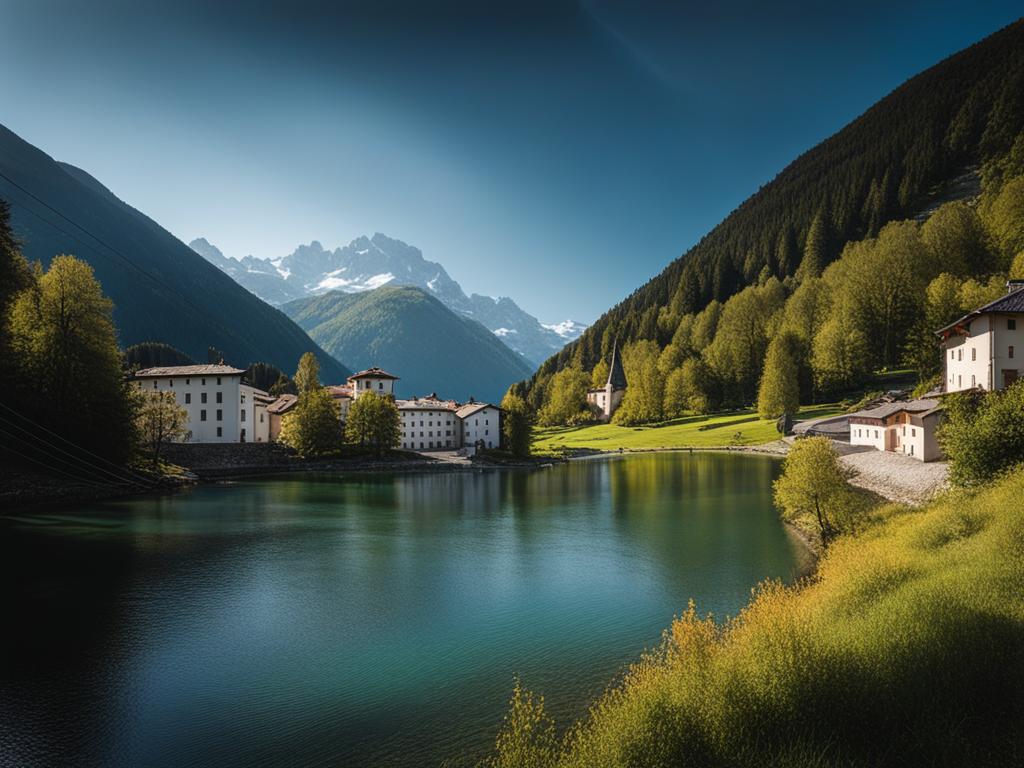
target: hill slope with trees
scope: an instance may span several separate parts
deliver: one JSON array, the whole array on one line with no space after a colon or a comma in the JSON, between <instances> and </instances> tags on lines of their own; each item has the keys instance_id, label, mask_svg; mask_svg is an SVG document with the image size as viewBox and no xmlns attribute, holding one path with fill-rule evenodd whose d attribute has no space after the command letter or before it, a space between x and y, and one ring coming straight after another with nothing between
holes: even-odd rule
<instances>
[{"instance_id":1,"label":"hill slope with trees","mask_svg":"<svg viewBox=\"0 0 1024 768\"><path fill-rule=\"evenodd\" d=\"M227 360L244 365L253 360L264 360L291 371L301 355L308 351L317 354L325 374L336 380L347 374L346 368L318 347L286 315L258 299L149 218L123 202L86 172L55 160L0 125L0 197L10 202L13 228L26 258L48 266L57 254L73 254L91 264L105 294L112 300L120 344L126 346L155 339L169 344L196 359L205 359L209 346L222 350Z\"/></svg>"},{"instance_id":2,"label":"hill slope with trees","mask_svg":"<svg viewBox=\"0 0 1024 768\"><path fill-rule=\"evenodd\" d=\"M847 275L826 269L853 243L864 244L847 262L860 265L849 276L884 275L890 266L909 279L889 281L896 287L924 296L931 280L947 272L959 281L955 290L971 279L983 288L1006 272L1015 251L1012 215L1018 194L1011 182L1024 168L1024 143L1019 139L1024 123L1024 22L1019 21L909 80L832 137L802 155L733 212L692 249L599 319L579 339L545 362L531 380L516 388L538 412L551 398L552 377L563 370L591 371L607 358L614 340L632 349L634 372L660 370L663 380L673 375L677 407L708 400L697 384L717 372L727 380L714 382L720 403L753 403L770 339L781 326L768 321L790 301L792 331L803 339L801 348L792 337L779 344L806 359L799 365L803 395L813 397L815 387L842 389L860 373L843 364L863 352L861 341L882 330L881 346L870 345L871 366L917 364L910 338L921 334L909 327L924 311L921 300L869 310L870 318L849 341L841 331L851 312L836 308L832 293ZM945 198L963 196L954 190L983 175L987 199L976 205L954 201L937 208L930 233L913 222L882 232L889 222L913 218ZM837 370L814 373L810 364L816 337L824 332L820 358L827 352L841 362ZM648 421L649 410L631 403L626 419ZM970 302L985 292L969 284L959 298ZM773 358L789 364L781 348ZM902 259L894 265L886 260L896 252ZM826 283L814 283L825 271ZM951 312L949 302L938 313Z\"/></svg>"}]
</instances>

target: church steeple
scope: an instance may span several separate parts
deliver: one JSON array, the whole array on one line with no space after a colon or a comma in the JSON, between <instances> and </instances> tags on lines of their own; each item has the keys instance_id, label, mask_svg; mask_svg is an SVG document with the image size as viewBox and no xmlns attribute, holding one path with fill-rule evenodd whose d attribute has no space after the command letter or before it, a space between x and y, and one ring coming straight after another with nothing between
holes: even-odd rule
<instances>
[{"instance_id":1,"label":"church steeple","mask_svg":"<svg viewBox=\"0 0 1024 768\"><path fill-rule=\"evenodd\" d=\"M606 386L611 388L612 391L623 390L627 387L627 381L618 351L617 346L617 338L613 343L613 349L609 367L609 374Z\"/></svg>"}]
</instances>

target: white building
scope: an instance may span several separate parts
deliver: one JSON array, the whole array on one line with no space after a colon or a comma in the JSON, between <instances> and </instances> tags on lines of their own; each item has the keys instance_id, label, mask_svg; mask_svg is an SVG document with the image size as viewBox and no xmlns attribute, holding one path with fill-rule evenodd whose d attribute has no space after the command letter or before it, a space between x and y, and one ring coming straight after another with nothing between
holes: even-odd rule
<instances>
[{"instance_id":1,"label":"white building","mask_svg":"<svg viewBox=\"0 0 1024 768\"><path fill-rule=\"evenodd\" d=\"M270 438L270 421L266 407L272 400L266 393L243 382L242 377L245 371L225 365L193 365L143 369L137 372L134 377L141 391L168 391L173 393L178 404L188 412L189 442L268 442Z\"/></svg>"},{"instance_id":2,"label":"white building","mask_svg":"<svg viewBox=\"0 0 1024 768\"><path fill-rule=\"evenodd\" d=\"M627 382L617 348L617 340L613 345L608 378L604 387L589 390L586 398L588 403L597 413L601 421L608 422L623 399L627 386Z\"/></svg>"},{"instance_id":3,"label":"white building","mask_svg":"<svg viewBox=\"0 0 1024 768\"><path fill-rule=\"evenodd\" d=\"M943 391L947 393L975 388L991 391L1008 387L1021 376L1024 363L1024 280L1010 280L1007 284L1008 291L1006 295L968 314L935 333L940 337L944 362Z\"/></svg>"},{"instance_id":4,"label":"white building","mask_svg":"<svg viewBox=\"0 0 1024 768\"><path fill-rule=\"evenodd\" d=\"M372 391L379 395L385 395L394 396L394 384L399 378L377 367L372 367L366 370L358 372L348 377L348 383L351 389L351 398L355 399L367 392Z\"/></svg>"},{"instance_id":5,"label":"white building","mask_svg":"<svg viewBox=\"0 0 1024 768\"><path fill-rule=\"evenodd\" d=\"M438 399L436 393L428 397L397 401L401 426L400 432L401 448L409 450L454 450L462 447L461 426L457 413L458 405L454 401Z\"/></svg>"},{"instance_id":6,"label":"white building","mask_svg":"<svg viewBox=\"0 0 1024 768\"><path fill-rule=\"evenodd\" d=\"M870 446L878 450L900 453L925 462L941 459L943 455L936 438L936 430L942 419L943 409L938 400L920 399L907 402L892 402L849 415L850 445Z\"/></svg>"},{"instance_id":7,"label":"white building","mask_svg":"<svg viewBox=\"0 0 1024 768\"><path fill-rule=\"evenodd\" d=\"M497 406L487 403L479 403L471 401L457 409L455 413L460 423L462 447L470 449L485 448L499 448L501 443L501 409Z\"/></svg>"}]
</instances>

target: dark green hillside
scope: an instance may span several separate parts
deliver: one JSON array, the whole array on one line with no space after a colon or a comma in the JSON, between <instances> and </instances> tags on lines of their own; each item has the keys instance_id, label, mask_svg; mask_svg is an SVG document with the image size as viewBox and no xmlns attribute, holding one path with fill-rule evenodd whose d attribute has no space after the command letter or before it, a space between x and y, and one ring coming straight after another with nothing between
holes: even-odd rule
<instances>
[{"instance_id":1,"label":"dark green hillside","mask_svg":"<svg viewBox=\"0 0 1024 768\"><path fill-rule=\"evenodd\" d=\"M909 80L844 129L796 159L773 180L750 197L688 252L596 321L580 338L544 363L537 374L543 380L572 362L588 371L608 352L614 336L622 343L651 338L664 347L676 329L671 320L702 310L712 299L722 300L773 275L782 279L796 274L806 249L820 262L814 273L838 256L845 242L876 235L886 221L913 217L967 170L1006 154L1024 125L1024 22L1019 21ZM668 319L658 323L663 307Z\"/></svg>"},{"instance_id":2,"label":"dark green hillside","mask_svg":"<svg viewBox=\"0 0 1024 768\"><path fill-rule=\"evenodd\" d=\"M369 292L350 294L335 292L287 303L281 308L330 353L359 368L379 366L401 377L396 390L400 398L437 392L441 397L499 401L509 385L529 374L531 367L479 323L457 315L423 290L411 287L385 286Z\"/></svg>"},{"instance_id":3,"label":"dark green hillside","mask_svg":"<svg viewBox=\"0 0 1024 768\"><path fill-rule=\"evenodd\" d=\"M47 265L56 254L70 253L89 262L115 308L114 318L124 347L158 338L195 359L205 359L208 346L223 350L226 361L242 366L253 360L264 360L291 372L304 352L311 351L318 355L324 375L336 380L348 373L341 364L318 348L287 316L258 299L142 213L121 201L93 177L77 168L57 162L0 125L0 197L10 202L14 230L22 241L22 252L31 260Z\"/></svg>"}]
</instances>

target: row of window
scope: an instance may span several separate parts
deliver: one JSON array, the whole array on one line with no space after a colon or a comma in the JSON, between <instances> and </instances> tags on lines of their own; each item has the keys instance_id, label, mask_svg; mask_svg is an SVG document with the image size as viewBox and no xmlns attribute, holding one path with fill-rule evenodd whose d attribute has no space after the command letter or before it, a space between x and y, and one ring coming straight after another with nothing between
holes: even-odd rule
<instances>
[{"instance_id":1,"label":"row of window","mask_svg":"<svg viewBox=\"0 0 1024 768\"><path fill-rule=\"evenodd\" d=\"M957 360L958 362L963 360L963 349L951 350L951 360ZM1008 345L1008 358L1014 358L1015 354L1015 349L1013 345ZM971 361L977 361L977 348L971 348Z\"/></svg>"},{"instance_id":2,"label":"row of window","mask_svg":"<svg viewBox=\"0 0 1024 768\"><path fill-rule=\"evenodd\" d=\"M408 433L404 431L401 434L402 437L416 437L415 431L410 430ZM450 437L452 434L452 430L445 430L445 436ZM433 431L429 430L426 436L429 437L433 437ZM419 431L419 437L424 437L424 431ZM441 435L440 430L438 430L438 437L442 436Z\"/></svg>"},{"instance_id":3,"label":"row of window","mask_svg":"<svg viewBox=\"0 0 1024 768\"><path fill-rule=\"evenodd\" d=\"M444 422L444 425L451 426L452 422L450 419ZM435 426L433 421L428 421L427 426L431 427ZM423 427L424 423L421 419L418 426ZM414 419L409 426L416 426ZM439 419L437 426L442 426L442 423Z\"/></svg>"},{"instance_id":4,"label":"row of window","mask_svg":"<svg viewBox=\"0 0 1024 768\"><path fill-rule=\"evenodd\" d=\"M435 441L419 441L419 448L420 450L439 448L451 448L452 446L451 440L444 441L444 446L439 439L435 446ZM401 447L409 449L416 449L416 441L410 441L408 442L403 442Z\"/></svg>"},{"instance_id":5,"label":"row of window","mask_svg":"<svg viewBox=\"0 0 1024 768\"><path fill-rule=\"evenodd\" d=\"M200 421L207 421L207 409L200 409ZM216 421L223 421L223 413L222 409L216 409ZM241 414L243 414L242 419L244 422L244 409Z\"/></svg>"},{"instance_id":6,"label":"row of window","mask_svg":"<svg viewBox=\"0 0 1024 768\"><path fill-rule=\"evenodd\" d=\"M174 379L172 378L168 380L170 389L174 387ZM222 377L216 377L216 384L221 386L222 382ZM206 386L206 379L201 377L200 382L201 382L200 386ZM158 380L154 378L153 383L153 389L157 388L157 384ZM190 385L190 378L185 378L185 384L186 386ZM141 387L141 381L140 384Z\"/></svg>"},{"instance_id":7,"label":"row of window","mask_svg":"<svg viewBox=\"0 0 1024 768\"><path fill-rule=\"evenodd\" d=\"M220 390L215 393L215 402L219 404L223 403L223 394ZM207 392L200 392L200 404L207 404ZM192 400L192 393L188 392L185 395L185 405L191 404ZM244 394L242 397L242 401L244 404Z\"/></svg>"}]
</instances>

